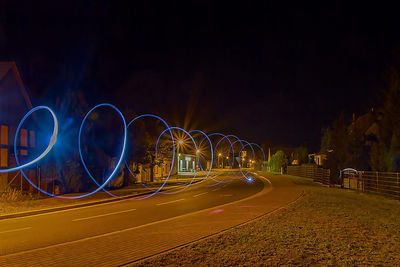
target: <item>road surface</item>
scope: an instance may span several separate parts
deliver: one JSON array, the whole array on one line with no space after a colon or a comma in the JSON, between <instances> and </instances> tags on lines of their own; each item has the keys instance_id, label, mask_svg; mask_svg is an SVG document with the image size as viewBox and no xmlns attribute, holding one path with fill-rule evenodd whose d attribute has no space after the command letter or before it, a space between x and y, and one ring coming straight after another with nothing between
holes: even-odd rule
<instances>
[{"instance_id":1,"label":"road surface","mask_svg":"<svg viewBox=\"0 0 400 267\"><path fill-rule=\"evenodd\" d=\"M235 208L240 207L242 214L237 212L229 212L228 208L222 208L230 203L239 203L261 194L266 195L272 188L271 184L262 179L255 178L253 182L247 183L239 173L221 174L216 179L226 182L217 184L211 180L192 185L187 189L175 194L158 194L147 199L137 201L133 200L120 201L50 213L10 219L0 220L0 266L7 265L62 265L67 266L80 264L89 265L101 265L112 266L122 264L160 252L172 247L192 241L241 223L245 218L258 215L261 205L250 204L236 205ZM120 252L124 257L118 256Z\"/></svg>"}]
</instances>

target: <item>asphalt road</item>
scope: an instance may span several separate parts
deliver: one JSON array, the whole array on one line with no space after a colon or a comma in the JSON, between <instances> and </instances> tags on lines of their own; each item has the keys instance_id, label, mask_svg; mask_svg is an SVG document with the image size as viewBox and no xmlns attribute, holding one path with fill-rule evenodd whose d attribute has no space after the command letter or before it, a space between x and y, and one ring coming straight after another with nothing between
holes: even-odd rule
<instances>
[{"instance_id":1,"label":"asphalt road","mask_svg":"<svg viewBox=\"0 0 400 267\"><path fill-rule=\"evenodd\" d=\"M263 189L264 183L257 179L250 183L245 182L239 173L221 175L216 178L222 181L234 180L229 182L216 184L211 180L192 185L188 188L175 194L158 194L145 200L130 200L114 202L50 213L10 219L0 220L0 256L50 246L101 235L134 227L145 225L186 214L228 203L248 197L255 194Z\"/></svg>"}]
</instances>

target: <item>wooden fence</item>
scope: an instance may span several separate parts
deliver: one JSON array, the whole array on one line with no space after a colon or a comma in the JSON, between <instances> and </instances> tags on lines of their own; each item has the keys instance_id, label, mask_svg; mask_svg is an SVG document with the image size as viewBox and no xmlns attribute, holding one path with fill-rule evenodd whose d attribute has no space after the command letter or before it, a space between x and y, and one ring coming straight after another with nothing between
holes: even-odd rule
<instances>
[{"instance_id":1,"label":"wooden fence","mask_svg":"<svg viewBox=\"0 0 400 267\"><path fill-rule=\"evenodd\" d=\"M386 172L364 171L343 171L342 174L342 187L368 193L373 193L400 200L400 174L396 172Z\"/></svg>"},{"instance_id":2,"label":"wooden fence","mask_svg":"<svg viewBox=\"0 0 400 267\"><path fill-rule=\"evenodd\" d=\"M330 170L328 169L324 169L316 167L318 166L312 165L302 165L300 166L288 166L287 169L287 174L297 176L314 179L313 180L313 181L328 185L330 184Z\"/></svg>"}]
</instances>

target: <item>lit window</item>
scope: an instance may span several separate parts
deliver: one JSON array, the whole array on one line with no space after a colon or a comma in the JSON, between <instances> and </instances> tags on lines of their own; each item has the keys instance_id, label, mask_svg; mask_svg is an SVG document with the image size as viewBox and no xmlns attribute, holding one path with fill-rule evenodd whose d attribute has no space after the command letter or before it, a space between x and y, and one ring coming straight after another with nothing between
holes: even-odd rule
<instances>
[{"instance_id":1,"label":"lit window","mask_svg":"<svg viewBox=\"0 0 400 267\"><path fill-rule=\"evenodd\" d=\"M1 148L0 151L0 167L8 167L8 149L4 148Z\"/></svg>"},{"instance_id":2,"label":"lit window","mask_svg":"<svg viewBox=\"0 0 400 267\"><path fill-rule=\"evenodd\" d=\"M3 145L8 145L8 126L1 125L1 131L0 136L1 134L1 140L0 144Z\"/></svg>"},{"instance_id":3,"label":"lit window","mask_svg":"<svg viewBox=\"0 0 400 267\"><path fill-rule=\"evenodd\" d=\"M22 129L21 131L20 140L20 145L26 147L28 146L28 131L26 129Z\"/></svg>"}]
</instances>

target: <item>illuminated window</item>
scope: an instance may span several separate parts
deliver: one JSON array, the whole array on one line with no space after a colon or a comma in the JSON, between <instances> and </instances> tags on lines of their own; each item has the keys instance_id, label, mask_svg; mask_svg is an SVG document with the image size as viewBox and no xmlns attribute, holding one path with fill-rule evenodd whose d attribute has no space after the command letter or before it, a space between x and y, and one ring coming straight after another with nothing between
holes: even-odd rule
<instances>
[{"instance_id":1,"label":"illuminated window","mask_svg":"<svg viewBox=\"0 0 400 267\"><path fill-rule=\"evenodd\" d=\"M8 167L8 149L2 148L0 150L0 167Z\"/></svg>"},{"instance_id":2,"label":"illuminated window","mask_svg":"<svg viewBox=\"0 0 400 267\"><path fill-rule=\"evenodd\" d=\"M26 129L22 129L21 131L20 138L20 145L26 147L28 146L28 131Z\"/></svg>"},{"instance_id":3,"label":"illuminated window","mask_svg":"<svg viewBox=\"0 0 400 267\"><path fill-rule=\"evenodd\" d=\"M1 140L0 144L3 145L8 145L8 126L1 125L1 131L0 136L1 134Z\"/></svg>"}]
</instances>

